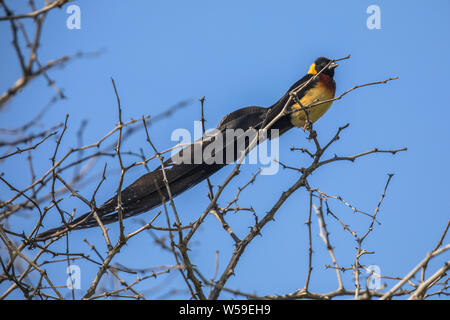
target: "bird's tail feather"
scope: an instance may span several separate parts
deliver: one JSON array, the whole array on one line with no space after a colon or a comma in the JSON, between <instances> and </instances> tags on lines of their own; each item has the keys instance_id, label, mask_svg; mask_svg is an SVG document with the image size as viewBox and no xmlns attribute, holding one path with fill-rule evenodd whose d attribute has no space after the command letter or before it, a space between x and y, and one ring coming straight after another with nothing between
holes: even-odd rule
<instances>
[{"instance_id":1,"label":"bird's tail feather","mask_svg":"<svg viewBox=\"0 0 450 320\"><path fill-rule=\"evenodd\" d=\"M223 161L210 163L207 159L203 159L201 163L194 164L194 143L181 150L175 157L186 154L191 156L191 163L176 163L173 156L155 170L142 176L121 192L122 218L127 218L145 212L162 204L170 198L164 179L166 177L171 196L175 197L190 188L209 177L227 164L226 146L222 149L212 154L216 159L222 157ZM226 129L242 129L246 131L250 128L258 129L266 119L268 108L254 107L240 109L224 117L218 126L218 134L224 135ZM71 230L84 229L99 226L93 210L62 226L44 232L37 235L34 240L41 241L60 236ZM104 203L101 207L97 208L95 212L104 225L118 221L117 204L117 195ZM202 152L214 139L207 142L202 142ZM238 154L233 154L233 161L237 160ZM236 146L236 138L232 143ZM245 145L248 146L248 140Z\"/></svg>"}]
</instances>

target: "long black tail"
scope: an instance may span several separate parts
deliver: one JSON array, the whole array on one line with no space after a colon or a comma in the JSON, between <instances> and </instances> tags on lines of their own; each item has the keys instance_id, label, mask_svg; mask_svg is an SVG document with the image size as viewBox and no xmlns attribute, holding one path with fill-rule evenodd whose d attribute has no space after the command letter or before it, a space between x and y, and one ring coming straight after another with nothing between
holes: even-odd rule
<instances>
[{"instance_id":1,"label":"long black tail","mask_svg":"<svg viewBox=\"0 0 450 320\"><path fill-rule=\"evenodd\" d=\"M176 155L165 161L163 165L153 171L142 176L121 192L122 216L126 218L145 212L158 206L169 199L168 191L163 179L165 173L172 198L176 196L209 177L227 164L238 159L240 155L238 151L239 136L232 140L233 148L229 148L223 143L223 148L213 150L212 155L215 159L201 158L201 163L195 163L194 154L200 145L202 156L204 150L220 137L225 143L227 129L239 129L247 134L251 128L257 130L264 124L268 122L267 116L274 107L267 108L252 106L237 110L227 115L218 125L215 137L195 142L183 149ZM66 233L67 231L94 227L99 225L92 211L75 219L68 224L41 233L36 236L35 241L43 241ZM105 203L95 211L103 224L108 224L118 220L117 207L117 194ZM281 119L275 127L280 128L280 135L292 127L286 119ZM191 163L180 163L179 159L185 159L183 155L190 157ZM246 148L249 144L249 139L244 139ZM232 155L228 154L230 150L234 151ZM280 99L279 103L284 102Z\"/></svg>"}]
</instances>

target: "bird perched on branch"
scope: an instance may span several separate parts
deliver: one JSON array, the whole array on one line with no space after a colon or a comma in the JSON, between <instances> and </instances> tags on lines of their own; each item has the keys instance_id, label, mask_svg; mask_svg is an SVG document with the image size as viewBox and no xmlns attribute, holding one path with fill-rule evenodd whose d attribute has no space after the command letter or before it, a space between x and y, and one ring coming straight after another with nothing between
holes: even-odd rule
<instances>
[{"instance_id":1,"label":"bird perched on branch","mask_svg":"<svg viewBox=\"0 0 450 320\"><path fill-rule=\"evenodd\" d=\"M273 138L272 130L277 130L279 136L294 127L307 127L319 119L331 106L335 93L334 69L339 65L334 61L324 57L318 57L310 67L306 75L292 85L286 93L274 104L267 108L256 106L250 106L235 111L225 116L220 122L217 128L215 137L208 139L203 138L186 147L166 161L155 170L142 176L121 192L120 196L123 219L145 212L160 205L171 197L176 196L204 180L227 164L238 160L239 152L234 151L240 137L235 137L231 143L234 148L229 148L225 145L220 149L216 149L212 155L216 161L204 158L198 163L192 161L178 162L181 157L193 160L196 148L200 145L200 152L216 141L219 135L224 136L226 131L239 129L244 133L250 130L265 130L268 139ZM98 226L93 210L62 226L41 233L36 236L35 241L41 241L62 235L71 230L88 228ZM94 210L103 224L108 224L119 220L118 209L118 196L116 195ZM255 145L244 139L244 157ZM230 155L230 149L234 152Z\"/></svg>"}]
</instances>

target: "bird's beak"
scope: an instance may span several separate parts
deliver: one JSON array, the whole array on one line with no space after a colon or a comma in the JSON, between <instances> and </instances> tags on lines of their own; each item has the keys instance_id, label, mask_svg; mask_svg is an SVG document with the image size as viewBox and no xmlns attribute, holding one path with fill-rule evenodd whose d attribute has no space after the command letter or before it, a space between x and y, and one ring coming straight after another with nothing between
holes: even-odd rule
<instances>
[{"instance_id":1,"label":"bird's beak","mask_svg":"<svg viewBox=\"0 0 450 320\"><path fill-rule=\"evenodd\" d=\"M329 66L328 68L331 69L333 69L337 67L339 65L335 62L332 62Z\"/></svg>"}]
</instances>

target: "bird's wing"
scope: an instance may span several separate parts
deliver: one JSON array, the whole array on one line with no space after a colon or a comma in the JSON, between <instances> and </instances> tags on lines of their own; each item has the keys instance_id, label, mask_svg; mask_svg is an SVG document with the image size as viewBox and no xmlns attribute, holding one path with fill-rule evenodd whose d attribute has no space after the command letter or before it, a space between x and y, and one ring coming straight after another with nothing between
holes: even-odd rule
<instances>
[{"instance_id":1,"label":"bird's wing","mask_svg":"<svg viewBox=\"0 0 450 320\"><path fill-rule=\"evenodd\" d=\"M236 130L241 128L244 132L250 128L258 128L261 124L267 111L267 108L252 106L237 110L229 114L222 119L217 128L216 135L222 135L223 144L221 150L216 150L212 155L217 159L223 159L218 163L210 158L211 154L206 154L203 152L207 146L214 142L217 137L207 140L200 139L183 149L174 156L164 162L164 165L159 167L153 171L142 176L122 191L121 196L124 217L133 216L139 213L147 211L159 205L170 198L164 179L165 174L172 198L176 196L204 180L227 164L226 158L228 149L224 137L228 129ZM113 222L117 220L116 213L111 211L117 206L117 195L105 203L104 207L108 212L101 217L107 223ZM200 163L195 163L194 153L199 151L199 147L203 156ZM190 163L179 163L178 159L187 154L187 159L190 159ZM233 154L233 161L235 161L237 154Z\"/></svg>"}]
</instances>

